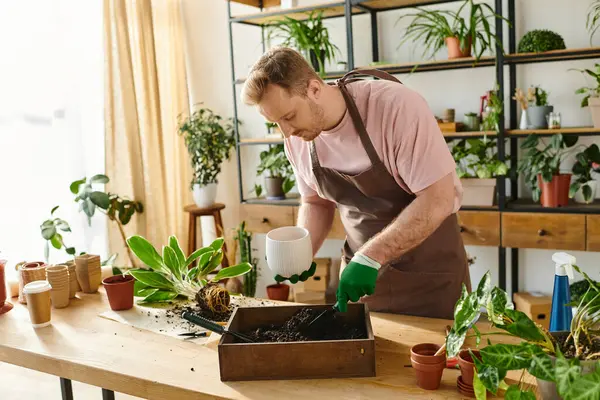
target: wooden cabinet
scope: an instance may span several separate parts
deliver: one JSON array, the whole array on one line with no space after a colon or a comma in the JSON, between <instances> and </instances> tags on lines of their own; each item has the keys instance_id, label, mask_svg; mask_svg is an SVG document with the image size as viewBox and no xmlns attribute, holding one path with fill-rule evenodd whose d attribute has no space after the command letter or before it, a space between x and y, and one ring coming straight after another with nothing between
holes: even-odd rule
<instances>
[{"instance_id":1,"label":"wooden cabinet","mask_svg":"<svg viewBox=\"0 0 600 400\"><path fill-rule=\"evenodd\" d=\"M504 247L519 248L532 248L566 250L585 250L586 245L585 241L586 233L586 216L577 214L566 214L522 213L507 212L502 214L502 244Z\"/></svg>"},{"instance_id":2,"label":"wooden cabinet","mask_svg":"<svg viewBox=\"0 0 600 400\"><path fill-rule=\"evenodd\" d=\"M256 233L267 233L273 229L284 226L295 226L295 220L293 207L287 206L248 204L241 204L240 211L240 220L246 220L246 230Z\"/></svg>"},{"instance_id":3,"label":"wooden cabinet","mask_svg":"<svg viewBox=\"0 0 600 400\"><path fill-rule=\"evenodd\" d=\"M346 236L345 230L340 218L339 211L336 209L331 229L326 239L338 239L345 240ZM299 207L293 207L294 223L296 223L298 216Z\"/></svg>"},{"instance_id":4,"label":"wooden cabinet","mask_svg":"<svg viewBox=\"0 0 600 400\"><path fill-rule=\"evenodd\" d=\"M460 211L458 214L458 220L464 244L467 245L490 246L500 246L500 213L492 211Z\"/></svg>"},{"instance_id":5,"label":"wooden cabinet","mask_svg":"<svg viewBox=\"0 0 600 400\"><path fill-rule=\"evenodd\" d=\"M586 232L587 240L587 244L586 251L600 251L600 215L587 215L587 228Z\"/></svg>"}]
</instances>

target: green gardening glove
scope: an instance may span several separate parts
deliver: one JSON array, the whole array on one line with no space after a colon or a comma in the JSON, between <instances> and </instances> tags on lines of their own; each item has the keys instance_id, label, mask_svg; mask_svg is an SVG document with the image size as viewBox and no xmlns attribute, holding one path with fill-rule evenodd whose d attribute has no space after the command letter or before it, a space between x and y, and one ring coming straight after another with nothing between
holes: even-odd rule
<instances>
[{"instance_id":1,"label":"green gardening glove","mask_svg":"<svg viewBox=\"0 0 600 400\"><path fill-rule=\"evenodd\" d=\"M278 274L274 277L275 281L279 283L284 282L282 281L288 280L293 284L297 283L299 281L305 282L308 278L313 276L316 271L316 266L317 266L315 262L312 262L312 263L309 269L304 271L299 275L295 274L289 277L284 277Z\"/></svg>"},{"instance_id":2,"label":"green gardening glove","mask_svg":"<svg viewBox=\"0 0 600 400\"><path fill-rule=\"evenodd\" d=\"M347 301L357 302L363 295L372 295L374 292L379 268L382 266L377 262L366 256L360 253L356 253L344 270L341 275L337 291L337 298L340 312L347 312Z\"/></svg>"}]
</instances>

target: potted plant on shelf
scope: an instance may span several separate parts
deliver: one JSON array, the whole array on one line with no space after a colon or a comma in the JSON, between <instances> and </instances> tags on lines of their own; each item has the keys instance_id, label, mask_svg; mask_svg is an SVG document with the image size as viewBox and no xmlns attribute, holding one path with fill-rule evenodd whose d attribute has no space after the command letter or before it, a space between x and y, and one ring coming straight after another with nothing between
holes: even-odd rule
<instances>
[{"instance_id":1,"label":"potted plant on shelf","mask_svg":"<svg viewBox=\"0 0 600 400\"><path fill-rule=\"evenodd\" d=\"M496 177L507 175L508 167L506 163L497 159L497 140L490 140L487 136L482 139L478 138L463 139L457 142L452 148L451 152L457 165L456 170L464 190L462 204L468 206L491 206L495 203L496 195Z\"/></svg>"},{"instance_id":2,"label":"potted plant on shelf","mask_svg":"<svg viewBox=\"0 0 600 400\"><path fill-rule=\"evenodd\" d=\"M580 203L588 204L594 201L597 187L597 182L591 175L592 170L593 171L600 174L600 149L596 144L592 144L576 155L576 161L572 169L573 174L575 178L571 184L570 188L569 197Z\"/></svg>"},{"instance_id":3,"label":"potted plant on shelf","mask_svg":"<svg viewBox=\"0 0 600 400\"><path fill-rule=\"evenodd\" d=\"M528 103L527 112L527 117L529 122L528 129L544 129L548 128L548 123L547 116L554 110L553 106L548 104L548 92L538 86L533 86L528 89L527 99Z\"/></svg>"},{"instance_id":4,"label":"potted plant on shelf","mask_svg":"<svg viewBox=\"0 0 600 400\"><path fill-rule=\"evenodd\" d=\"M339 51L338 47L330 41L329 33L323 22L323 10L314 10L307 14L307 18L303 20L298 20L286 16L282 19L266 25L267 33L267 39L269 43L274 39L282 39L281 45L294 48L303 53L306 59L310 61L314 69L321 77L325 77L325 61L332 62Z\"/></svg>"},{"instance_id":5,"label":"potted plant on shelf","mask_svg":"<svg viewBox=\"0 0 600 400\"><path fill-rule=\"evenodd\" d=\"M581 107L589 106L591 113L594 128L600 128L600 64L596 63L594 70L586 69L571 69L588 75L593 78L595 82L595 86L589 87L582 87L576 90L575 94L585 94L581 102Z\"/></svg>"},{"instance_id":6,"label":"potted plant on shelf","mask_svg":"<svg viewBox=\"0 0 600 400\"><path fill-rule=\"evenodd\" d=\"M558 50L564 50L566 47L564 40L561 35L552 31L544 29L528 31L520 40L518 46L518 53L537 53Z\"/></svg>"},{"instance_id":7,"label":"potted plant on shelf","mask_svg":"<svg viewBox=\"0 0 600 400\"><path fill-rule=\"evenodd\" d=\"M464 114L464 117L463 122L466 130L472 132L481 130L480 129L480 121L479 116L477 113L473 112L468 112Z\"/></svg>"},{"instance_id":8,"label":"potted plant on shelf","mask_svg":"<svg viewBox=\"0 0 600 400\"><path fill-rule=\"evenodd\" d=\"M194 201L198 207L205 208L215 203L218 175L221 171L222 163L230 158L230 152L235 143L234 132L234 124L231 118L225 119L208 108L200 108L179 124L178 132L184 138L193 171L193 177L191 183Z\"/></svg>"},{"instance_id":9,"label":"potted plant on shelf","mask_svg":"<svg viewBox=\"0 0 600 400\"><path fill-rule=\"evenodd\" d=\"M535 202L541 200L542 207L557 207L566 206L568 203L571 173L560 173L560 166L565 157L578 140L578 136L564 136L561 134L554 134L549 143L545 144L537 135L530 135L521 143L521 148L525 150L525 154L518 164L517 172L524 174L526 184L532 191L532 197ZM542 149L537 148L540 144L544 145Z\"/></svg>"},{"instance_id":10,"label":"potted plant on shelf","mask_svg":"<svg viewBox=\"0 0 600 400\"><path fill-rule=\"evenodd\" d=\"M399 18L396 23L407 17L413 18L405 31L404 37L399 46L408 41L412 43L421 41L425 47L423 57L428 59L434 56L442 47L446 46L449 59L468 57L473 53L477 62L486 50L494 51L496 45L501 45L501 40L494 33L494 19L499 18L509 23L507 19L495 13L489 5L484 3L476 4L471 0L465 0L457 12L446 10L429 10L417 7L418 12L404 15ZM470 6L467 18L459 16L467 6Z\"/></svg>"},{"instance_id":11,"label":"potted plant on shelf","mask_svg":"<svg viewBox=\"0 0 600 400\"><path fill-rule=\"evenodd\" d=\"M260 163L257 169L257 177L266 172L267 176L265 178L266 194L267 200L281 200L286 198L286 194L292 189L295 184L294 173L291 165L285 154L283 144L277 144L260 153ZM256 184L254 190L259 198L262 193L262 186Z\"/></svg>"}]
</instances>

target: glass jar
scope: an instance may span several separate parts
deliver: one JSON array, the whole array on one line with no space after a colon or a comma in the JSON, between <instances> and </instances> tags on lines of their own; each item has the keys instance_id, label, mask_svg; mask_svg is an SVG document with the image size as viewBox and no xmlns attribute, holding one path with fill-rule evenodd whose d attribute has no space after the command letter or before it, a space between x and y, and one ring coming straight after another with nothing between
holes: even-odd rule
<instances>
[{"instance_id":1,"label":"glass jar","mask_svg":"<svg viewBox=\"0 0 600 400\"><path fill-rule=\"evenodd\" d=\"M548 127L550 129L559 129L561 126L561 114L558 112L551 112L547 115Z\"/></svg>"}]
</instances>

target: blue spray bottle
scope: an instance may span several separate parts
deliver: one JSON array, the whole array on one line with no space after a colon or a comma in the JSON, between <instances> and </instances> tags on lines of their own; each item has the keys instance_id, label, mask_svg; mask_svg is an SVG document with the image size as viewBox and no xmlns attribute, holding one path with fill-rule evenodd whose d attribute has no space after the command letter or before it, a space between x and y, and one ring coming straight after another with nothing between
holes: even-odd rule
<instances>
[{"instance_id":1,"label":"blue spray bottle","mask_svg":"<svg viewBox=\"0 0 600 400\"><path fill-rule=\"evenodd\" d=\"M573 266L576 262L576 258L568 253L562 252L556 252L552 258L555 263L555 275L551 310L549 332L566 331L570 330L572 315L570 293L570 280L573 280Z\"/></svg>"}]
</instances>

